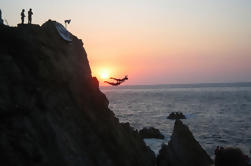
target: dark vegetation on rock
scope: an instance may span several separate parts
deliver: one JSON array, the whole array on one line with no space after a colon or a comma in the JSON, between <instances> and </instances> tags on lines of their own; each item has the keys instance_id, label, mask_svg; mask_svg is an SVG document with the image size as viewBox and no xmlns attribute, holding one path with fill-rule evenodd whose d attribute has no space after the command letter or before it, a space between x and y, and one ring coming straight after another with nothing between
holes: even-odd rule
<instances>
[{"instance_id":1,"label":"dark vegetation on rock","mask_svg":"<svg viewBox=\"0 0 251 166\"><path fill-rule=\"evenodd\" d=\"M153 138L160 139L164 139L164 135L162 134L161 133L159 130L152 127L145 127L139 131L139 135L143 138Z\"/></svg>"},{"instance_id":2,"label":"dark vegetation on rock","mask_svg":"<svg viewBox=\"0 0 251 166\"><path fill-rule=\"evenodd\" d=\"M208 166L212 164L213 163L209 156L208 155L202 148L198 142L196 141L191 132L187 126L183 124L181 120L176 120L175 123L173 133L169 142L168 145L163 144L161 149L157 158L157 165L160 166Z\"/></svg>"},{"instance_id":3,"label":"dark vegetation on rock","mask_svg":"<svg viewBox=\"0 0 251 166\"><path fill-rule=\"evenodd\" d=\"M185 115L183 113L179 112L172 112L172 114L171 112L167 118L168 119L173 119L171 120L180 119L186 119Z\"/></svg>"},{"instance_id":4,"label":"dark vegetation on rock","mask_svg":"<svg viewBox=\"0 0 251 166\"><path fill-rule=\"evenodd\" d=\"M136 131L131 128L129 124L120 124L112 111L108 109L108 101L105 96L99 89L97 79L92 77L91 72L86 53L81 40L74 36L72 43L68 43L61 39L56 30L53 21L49 21L41 26L35 25L22 25L18 27L11 27L0 25L0 127L0 165L21 166L33 165L36 166L92 166L96 165L109 166L153 166L155 163L155 158L153 153L145 144Z\"/></svg>"}]
</instances>

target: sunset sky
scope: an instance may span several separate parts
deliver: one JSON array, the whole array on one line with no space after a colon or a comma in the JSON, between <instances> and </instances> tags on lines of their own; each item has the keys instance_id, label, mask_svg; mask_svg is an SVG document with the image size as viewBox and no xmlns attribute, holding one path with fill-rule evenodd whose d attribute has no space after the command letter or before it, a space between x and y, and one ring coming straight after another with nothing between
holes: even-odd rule
<instances>
[{"instance_id":1,"label":"sunset sky","mask_svg":"<svg viewBox=\"0 0 251 166\"><path fill-rule=\"evenodd\" d=\"M33 23L38 24L42 24L49 19L55 20L61 23L66 19L72 19L72 23L68 26L68 30L83 40L85 49L86 49L93 76L97 76L102 83L101 75L106 76L122 77L127 74L130 78L125 84L162 84L185 83L232 82L251 82L251 0L0 0L0 7L4 19L7 19L9 25L14 26L20 22L20 14L23 7L26 11L26 16L29 8L33 8Z\"/></svg>"}]
</instances>

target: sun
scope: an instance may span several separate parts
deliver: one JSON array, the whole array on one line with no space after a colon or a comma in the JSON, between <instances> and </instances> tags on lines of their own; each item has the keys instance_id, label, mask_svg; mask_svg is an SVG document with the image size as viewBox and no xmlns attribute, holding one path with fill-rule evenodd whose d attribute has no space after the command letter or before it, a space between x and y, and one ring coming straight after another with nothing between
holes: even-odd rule
<instances>
[{"instance_id":1,"label":"sun","mask_svg":"<svg viewBox=\"0 0 251 166\"><path fill-rule=\"evenodd\" d=\"M109 71L104 69L105 70L101 70L100 73L100 78L104 80L109 78L110 74L109 75Z\"/></svg>"}]
</instances>

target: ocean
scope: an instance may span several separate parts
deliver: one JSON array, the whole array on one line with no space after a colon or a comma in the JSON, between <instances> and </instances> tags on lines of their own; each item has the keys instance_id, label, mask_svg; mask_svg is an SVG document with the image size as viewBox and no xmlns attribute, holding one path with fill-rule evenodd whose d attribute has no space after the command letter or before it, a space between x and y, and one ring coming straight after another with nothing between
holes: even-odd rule
<instances>
[{"instance_id":1,"label":"ocean","mask_svg":"<svg viewBox=\"0 0 251 166\"><path fill-rule=\"evenodd\" d=\"M245 153L250 155L251 147L251 83L234 83L232 84L204 84L170 85L155 85L108 87L101 87L101 91L106 95L110 102L109 107L115 114L118 119L119 117L120 122L128 122L136 129L141 129L144 127L154 127L160 130L165 137L165 140L151 139L145 139L146 144L150 146L157 155L162 143L167 143L170 139L175 121L165 118L172 112L182 112L188 119L182 120L189 128L192 132L195 138L207 152L212 157L213 157L216 146L230 147L238 147Z\"/></svg>"}]
</instances>

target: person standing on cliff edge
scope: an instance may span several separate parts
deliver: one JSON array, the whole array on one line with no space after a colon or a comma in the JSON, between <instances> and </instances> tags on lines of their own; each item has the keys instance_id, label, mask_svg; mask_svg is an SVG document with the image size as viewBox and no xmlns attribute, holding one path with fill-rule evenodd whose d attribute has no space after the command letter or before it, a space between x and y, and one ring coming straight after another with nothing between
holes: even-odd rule
<instances>
[{"instance_id":1,"label":"person standing on cliff edge","mask_svg":"<svg viewBox=\"0 0 251 166\"><path fill-rule=\"evenodd\" d=\"M24 24L24 20L25 14L24 15L25 10L23 8L21 14L21 19L22 23L20 24Z\"/></svg>"},{"instance_id":2,"label":"person standing on cliff edge","mask_svg":"<svg viewBox=\"0 0 251 166\"><path fill-rule=\"evenodd\" d=\"M3 24L2 13L0 8L0 24Z\"/></svg>"},{"instance_id":3,"label":"person standing on cliff edge","mask_svg":"<svg viewBox=\"0 0 251 166\"><path fill-rule=\"evenodd\" d=\"M28 24L31 24L32 20L32 17L33 13L31 7L28 12Z\"/></svg>"}]
</instances>

